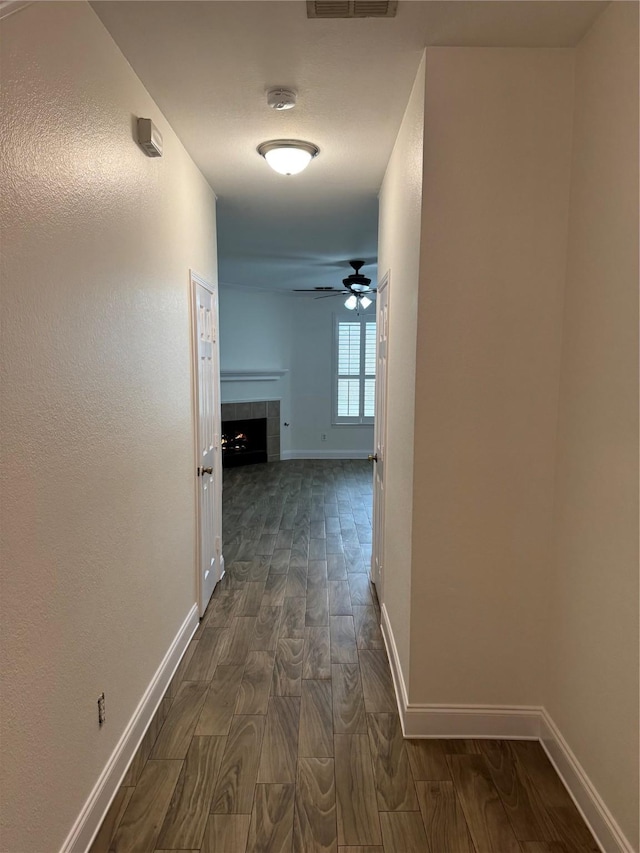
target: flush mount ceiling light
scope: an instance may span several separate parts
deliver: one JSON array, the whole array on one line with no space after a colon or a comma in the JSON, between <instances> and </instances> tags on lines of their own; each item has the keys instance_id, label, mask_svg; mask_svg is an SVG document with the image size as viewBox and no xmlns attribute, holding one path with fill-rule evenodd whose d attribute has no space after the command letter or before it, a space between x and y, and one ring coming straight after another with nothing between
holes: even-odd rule
<instances>
[{"instance_id":1,"label":"flush mount ceiling light","mask_svg":"<svg viewBox=\"0 0 640 853\"><path fill-rule=\"evenodd\" d=\"M296 140L288 140L274 140L265 142L258 146L257 150L260 155L264 157L273 170L284 175L293 175L302 172L319 152L319 148L312 143Z\"/></svg>"}]
</instances>

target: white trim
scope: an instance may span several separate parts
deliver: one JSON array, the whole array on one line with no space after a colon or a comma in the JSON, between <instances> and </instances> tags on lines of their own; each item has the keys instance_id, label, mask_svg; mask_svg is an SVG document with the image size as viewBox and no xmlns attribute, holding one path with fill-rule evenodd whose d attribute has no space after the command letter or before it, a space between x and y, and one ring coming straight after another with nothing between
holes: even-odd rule
<instances>
[{"instance_id":1,"label":"white trim","mask_svg":"<svg viewBox=\"0 0 640 853\"><path fill-rule=\"evenodd\" d=\"M234 405L240 403L269 402L282 402L282 398L276 397L270 398L260 397L255 399L251 399L243 398L239 400L225 400L220 402L222 406L227 404Z\"/></svg>"},{"instance_id":2,"label":"white trim","mask_svg":"<svg viewBox=\"0 0 640 853\"><path fill-rule=\"evenodd\" d=\"M330 428L333 430L340 430L344 429L348 430L353 429L369 429L373 432L375 425L374 421L370 422L372 423L367 422L363 423L349 422L345 422L331 423Z\"/></svg>"},{"instance_id":3,"label":"white trim","mask_svg":"<svg viewBox=\"0 0 640 853\"><path fill-rule=\"evenodd\" d=\"M392 676L403 734L406 738L413 736L407 732L406 723L406 710L408 706L408 693L405 682L393 633L387 611L386 604L381 603L381 629L386 648Z\"/></svg>"},{"instance_id":4,"label":"white trim","mask_svg":"<svg viewBox=\"0 0 640 853\"><path fill-rule=\"evenodd\" d=\"M184 653L198 625L198 606L194 604L182 624L146 690L66 839L60 849L60 853L85 853L93 842L115 795L177 668Z\"/></svg>"},{"instance_id":5,"label":"white trim","mask_svg":"<svg viewBox=\"0 0 640 853\"><path fill-rule=\"evenodd\" d=\"M294 450L281 452L280 460L307 459L367 459L372 452L369 448L368 450Z\"/></svg>"},{"instance_id":6,"label":"white trim","mask_svg":"<svg viewBox=\"0 0 640 853\"><path fill-rule=\"evenodd\" d=\"M601 849L605 853L635 853L634 849L545 708L540 706L496 706L421 704L410 703L393 633L385 604L381 604L381 626L389 660L404 737L410 738L464 738L527 739L540 741L553 766Z\"/></svg>"},{"instance_id":7,"label":"white trim","mask_svg":"<svg viewBox=\"0 0 640 853\"><path fill-rule=\"evenodd\" d=\"M606 805L561 733L546 710L542 707L540 725L540 741L550 760L604 853L634 853L634 849Z\"/></svg>"},{"instance_id":8,"label":"white trim","mask_svg":"<svg viewBox=\"0 0 640 853\"><path fill-rule=\"evenodd\" d=\"M405 711L406 736L414 738L533 739L539 739L541 708L533 706L499 706L463 705L416 704L409 703Z\"/></svg>"},{"instance_id":9,"label":"white trim","mask_svg":"<svg viewBox=\"0 0 640 853\"><path fill-rule=\"evenodd\" d=\"M17 12L31 5L32 0L1 0L0 5L0 20L4 19Z\"/></svg>"},{"instance_id":10,"label":"white trim","mask_svg":"<svg viewBox=\"0 0 640 853\"><path fill-rule=\"evenodd\" d=\"M220 376L221 382L241 381L271 381L280 379L288 373L288 369L274 369L270 370L227 370L221 371Z\"/></svg>"}]
</instances>

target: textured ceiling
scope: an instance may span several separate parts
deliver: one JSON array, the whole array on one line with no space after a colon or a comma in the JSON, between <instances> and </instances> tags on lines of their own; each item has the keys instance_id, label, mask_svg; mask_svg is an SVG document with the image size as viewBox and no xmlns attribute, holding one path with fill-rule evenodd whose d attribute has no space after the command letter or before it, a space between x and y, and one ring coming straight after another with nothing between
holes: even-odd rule
<instances>
[{"instance_id":1,"label":"textured ceiling","mask_svg":"<svg viewBox=\"0 0 640 853\"><path fill-rule=\"evenodd\" d=\"M377 247L377 195L424 45L494 46L571 46L576 44L607 3L511 0L488 2L400 0L396 19L308 20L302 0L218 0L150 2L99 1L93 7L218 195L220 280L229 284L280 289L334 285L349 271L346 261L353 257L375 258ZM304 138L318 145L322 152L300 176L285 177L272 172L255 150L260 141L283 137ZM300 95L296 109L275 113L266 106L266 89L275 86L294 87Z\"/></svg>"}]
</instances>

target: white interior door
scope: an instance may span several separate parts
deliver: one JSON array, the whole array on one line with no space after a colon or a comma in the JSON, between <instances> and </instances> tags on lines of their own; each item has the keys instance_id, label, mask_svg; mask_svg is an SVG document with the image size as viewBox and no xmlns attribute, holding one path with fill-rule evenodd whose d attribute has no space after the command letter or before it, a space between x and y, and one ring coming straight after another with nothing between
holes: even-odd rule
<instances>
[{"instance_id":1,"label":"white interior door","mask_svg":"<svg viewBox=\"0 0 640 853\"><path fill-rule=\"evenodd\" d=\"M374 456L373 517L373 540L371 574L371 579L377 585L379 599L383 601L383 563L384 541L385 493L386 412L387 384L388 301L389 289L389 275L388 271L379 285L377 297L375 414Z\"/></svg>"},{"instance_id":2,"label":"white interior door","mask_svg":"<svg viewBox=\"0 0 640 853\"><path fill-rule=\"evenodd\" d=\"M222 476L220 442L219 346L217 338L218 318L217 295L215 289L192 273L191 277L194 339L194 376L196 427L196 453L198 563L199 611L203 615L216 584L223 574L224 566L221 549L222 515L221 511L222 491Z\"/></svg>"}]
</instances>

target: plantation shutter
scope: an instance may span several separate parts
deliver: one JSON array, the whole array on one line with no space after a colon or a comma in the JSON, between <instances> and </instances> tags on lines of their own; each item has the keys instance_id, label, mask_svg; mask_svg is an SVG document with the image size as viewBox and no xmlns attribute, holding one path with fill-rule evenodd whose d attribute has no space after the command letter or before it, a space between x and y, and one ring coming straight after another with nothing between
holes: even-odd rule
<instances>
[{"instance_id":1,"label":"plantation shutter","mask_svg":"<svg viewBox=\"0 0 640 853\"><path fill-rule=\"evenodd\" d=\"M360 319L354 320L338 320L336 336L337 353L336 364L337 368L336 387L336 421L347 423L363 423L372 422L374 416L376 348L375 322Z\"/></svg>"}]
</instances>

